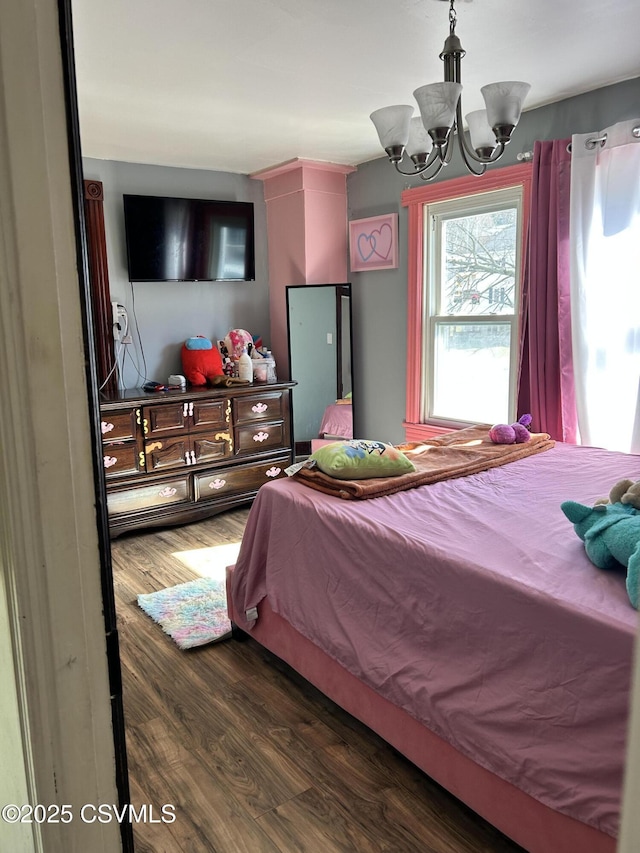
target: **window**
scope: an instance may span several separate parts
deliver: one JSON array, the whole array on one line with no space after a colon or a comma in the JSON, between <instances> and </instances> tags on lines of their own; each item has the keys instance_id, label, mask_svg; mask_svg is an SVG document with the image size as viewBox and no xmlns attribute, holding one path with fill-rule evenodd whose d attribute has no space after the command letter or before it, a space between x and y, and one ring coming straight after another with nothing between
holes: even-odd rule
<instances>
[{"instance_id":1,"label":"window","mask_svg":"<svg viewBox=\"0 0 640 853\"><path fill-rule=\"evenodd\" d=\"M518 270L522 188L512 188L425 205L425 286L428 323L424 334L423 420L490 423L515 421L515 385L519 283Z\"/></svg>"},{"instance_id":2,"label":"window","mask_svg":"<svg viewBox=\"0 0 640 853\"><path fill-rule=\"evenodd\" d=\"M408 440L416 440L460 424L510 422L516 419L516 389L519 343L519 304L523 246L528 208L530 165L502 169L480 179L466 178L404 192L403 201L409 208L409 317L407 411L405 425Z\"/></svg>"}]
</instances>

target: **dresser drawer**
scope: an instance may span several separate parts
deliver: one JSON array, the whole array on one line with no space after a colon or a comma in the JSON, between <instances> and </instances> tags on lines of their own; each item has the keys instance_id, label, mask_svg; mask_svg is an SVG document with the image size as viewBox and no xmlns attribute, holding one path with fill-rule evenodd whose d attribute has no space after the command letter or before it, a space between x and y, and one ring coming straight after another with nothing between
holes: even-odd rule
<instances>
[{"instance_id":1,"label":"dresser drawer","mask_svg":"<svg viewBox=\"0 0 640 853\"><path fill-rule=\"evenodd\" d=\"M187 435L182 435L148 441L145 444L146 472L151 473L156 473L165 469L186 467L190 462L190 443Z\"/></svg>"},{"instance_id":2,"label":"dresser drawer","mask_svg":"<svg viewBox=\"0 0 640 853\"><path fill-rule=\"evenodd\" d=\"M225 399L213 401L197 401L191 404L189 409L192 419L191 430L198 430L215 428L222 429L229 424L231 409L229 400Z\"/></svg>"},{"instance_id":3,"label":"dresser drawer","mask_svg":"<svg viewBox=\"0 0 640 853\"><path fill-rule=\"evenodd\" d=\"M191 454L192 464L202 464L220 461L231 455L231 435L229 431L195 434L191 436Z\"/></svg>"},{"instance_id":4,"label":"dresser drawer","mask_svg":"<svg viewBox=\"0 0 640 853\"><path fill-rule=\"evenodd\" d=\"M185 503L190 500L189 483L189 478L185 476L158 483L140 485L124 489L112 489L107 492L107 503L109 515L117 516L121 514L154 508L158 508L174 504Z\"/></svg>"},{"instance_id":5,"label":"dresser drawer","mask_svg":"<svg viewBox=\"0 0 640 853\"><path fill-rule=\"evenodd\" d=\"M152 437L187 431L189 422L188 402L172 402L151 406L144 406L142 410L143 426L143 431L145 439Z\"/></svg>"},{"instance_id":6,"label":"dresser drawer","mask_svg":"<svg viewBox=\"0 0 640 853\"><path fill-rule=\"evenodd\" d=\"M259 394L233 399L234 415L234 421L236 425L258 421L277 420L284 418L283 392L262 392Z\"/></svg>"},{"instance_id":7,"label":"dresser drawer","mask_svg":"<svg viewBox=\"0 0 640 853\"><path fill-rule=\"evenodd\" d=\"M146 470L151 473L166 469L218 462L231 455L231 436L229 432L224 430L219 432L207 432L157 438L145 443Z\"/></svg>"},{"instance_id":8,"label":"dresser drawer","mask_svg":"<svg viewBox=\"0 0 640 853\"><path fill-rule=\"evenodd\" d=\"M195 497L196 501L204 501L218 499L223 496L256 491L266 482L285 476L284 470L290 463L290 459L287 455L283 457L258 464L237 465L233 467L219 469L215 472L194 476Z\"/></svg>"},{"instance_id":9,"label":"dresser drawer","mask_svg":"<svg viewBox=\"0 0 640 853\"><path fill-rule=\"evenodd\" d=\"M264 423L237 427L235 431L235 450L236 454L260 453L277 448L286 446L284 422Z\"/></svg>"},{"instance_id":10,"label":"dresser drawer","mask_svg":"<svg viewBox=\"0 0 640 853\"><path fill-rule=\"evenodd\" d=\"M103 412L101 416L101 430L103 441L107 442L117 440L133 439L137 436L136 427L140 419L140 407L136 407L126 410L121 410L109 412Z\"/></svg>"},{"instance_id":11,"label":"dresser drawer","mask_svg":"<svg viewBox=\"0 0 640 853\"><path fill-rule=\"evenodd\" d=\"M136 444L132 441L124 443L113 442L103 444L103 461L106 479L111 479L118 476L136 474L144 470L144 457L140 458Z\"/></svg>"}]
</instances>

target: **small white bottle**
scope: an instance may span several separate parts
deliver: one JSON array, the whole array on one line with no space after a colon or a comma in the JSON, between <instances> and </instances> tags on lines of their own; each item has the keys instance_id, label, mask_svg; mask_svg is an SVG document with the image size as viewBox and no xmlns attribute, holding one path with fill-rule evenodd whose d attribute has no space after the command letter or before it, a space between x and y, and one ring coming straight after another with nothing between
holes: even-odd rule
<instances>
[{"instance_id":1,"label":"small white bottle","mask_svg":"<svg viewBox=\"0 0 640 853\"><path fill-rule=\"evenodd\" d=\"M238 362L238 378L242 380L248 380L251 384L253 381L253 363L251 358L248 354L246 347L244 347Z\"/></svg>"},{"instance_id":2,"label":"small white bottle","mask_svg":"<svg viewBox=\"0 0 640 853\"><path fill-rule=\"evenodd\" d=\"M271 384L276 383L277 379L275 361L271 352L272 351L267 351L266 358L268 366L267 373L267 382Z\"/></svg>"}]
</instances>

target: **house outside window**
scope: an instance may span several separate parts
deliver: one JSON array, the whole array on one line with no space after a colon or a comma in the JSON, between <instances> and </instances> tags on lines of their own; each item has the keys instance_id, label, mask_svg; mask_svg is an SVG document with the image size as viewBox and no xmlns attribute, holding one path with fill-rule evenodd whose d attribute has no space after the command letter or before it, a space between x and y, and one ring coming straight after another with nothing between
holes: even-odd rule
<instances>
[{"instance_id":1,"label":"house outside window","mask_svg":"<svg viewBox=\"0 0 640 853\"><path fill-rule=\"evenodd\" d=\"M419 440L454 428L476 423L511 422L516 419L516 399L521 313L520 300L525 238L528 221L531 165L499 169L480 178L463 178L406 191L401 198L409 210L409 257L407 403L405 426L407 440Z\"/></svg>"}]
</instances>

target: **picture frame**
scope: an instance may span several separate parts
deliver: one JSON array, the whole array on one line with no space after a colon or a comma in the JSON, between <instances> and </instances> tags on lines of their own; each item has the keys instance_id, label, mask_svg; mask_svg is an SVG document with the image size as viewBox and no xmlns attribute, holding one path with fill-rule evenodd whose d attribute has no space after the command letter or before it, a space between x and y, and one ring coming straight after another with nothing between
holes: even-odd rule
<instances>
[{"instance_id":1,"label":"picture frame","mask_svg":"<svg viewBox=\"0 0 640 853\"><path fill-rule=\"evenodd\" d=\"M350 221L349 226L350 261L350 268L352 272L360 272L372 270L383 270L397 268L398 264L398 213L391 213Z\"/></svg>"}]
</instances>

